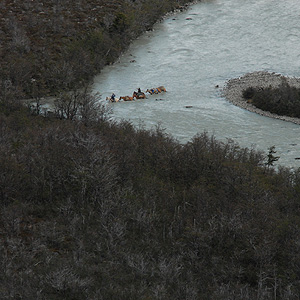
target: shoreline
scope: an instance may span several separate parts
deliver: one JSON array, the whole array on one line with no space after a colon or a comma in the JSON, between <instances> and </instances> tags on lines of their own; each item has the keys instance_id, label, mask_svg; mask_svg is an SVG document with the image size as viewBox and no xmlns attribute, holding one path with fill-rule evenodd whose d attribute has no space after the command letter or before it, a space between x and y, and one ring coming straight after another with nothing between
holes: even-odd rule
<instances>
[{"instance_id":1,"label":"shoreline","mask_svg":"<svg viewBox=\"0 0 300 300\"><path fill-rule=\"evenodd\" d=\"M288 77L272 72L272 73L264 71L258 71L245 74L241 77L228 80L225 85L223 89L222 94L226 99L228 101L234 105L247 110L261 115L267 117L278 119L285 121L294 123L300 126L300 118L296 118L287 116L283 116L279 115L266 111L260 109L249 103L243 98L242 94L244 90L250 87L267 87L271 86L273 87L277 87L281 84L283 79L287 80L288 84L295 87L300 88L300 78Z\"/></svg>"}]
</instances>

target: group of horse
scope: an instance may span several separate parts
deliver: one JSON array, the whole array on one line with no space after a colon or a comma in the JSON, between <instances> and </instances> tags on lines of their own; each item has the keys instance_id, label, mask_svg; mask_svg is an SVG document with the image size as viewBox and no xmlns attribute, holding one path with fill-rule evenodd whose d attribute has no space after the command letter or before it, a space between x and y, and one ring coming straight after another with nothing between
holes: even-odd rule
<instances>
[{"instance_id":1,"label":"group of horse","mask_svg":"<svg viewBox=\"0 0 300 300\"><path fill-rule=\"evenodd\" d=\"M151 95L156 94L163 93L161 92L166 92L166 88L164 86L160 86L156 88L147 89L144 94L144 92L141 91L139 92L134 91L132 96L120 96L119 98L113 97L106 97L106 101L107 100L111 102L128 101L132 101L136 99L145 99L147 98L145 93L148 93Z\"/></svg>"}]
</instances>

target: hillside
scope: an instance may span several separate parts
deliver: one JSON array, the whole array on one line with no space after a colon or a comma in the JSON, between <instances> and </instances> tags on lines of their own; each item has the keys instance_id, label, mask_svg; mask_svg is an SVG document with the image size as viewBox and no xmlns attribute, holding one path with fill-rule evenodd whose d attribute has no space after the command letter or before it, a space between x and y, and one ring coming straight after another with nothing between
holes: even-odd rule
<instances>
[{"instance_id":1,"label":"hillside","mask_svg":"<svg viewBox=\"0 0 300 300\"><path fill-rule=\"evenodd\" d=\"M107 64L114 62L119 55L126 49L132 40L146 30L150 30L154 24L167 12L177 9L182 9L184 4L191 2L186 0L174 0L160 1L138 0L134 1L124 0L120 1L114 0L60 0L26 0L22 1L10 0L3 0L0 4L0 79L2 98L12 93L14 98L35 97L39 95L54 94L62 90L69 90L87 82Z\"/></svg>"},{"instance_id":2,"label":"hillside","mask_svg":"<svg viewBox=\"0 0 300 300\"><path fill-rule=\"evenodd\" d=\"M278 173L268 164L264 155L253 150L241 148L232 141L221 143L203 133L184 145L179 144L159 128L152 131L137 129L127 122L115 123L109 120L109 111L98 109L93 120L70 121L33 116L24 109L0 115L0 199L1 203L0 222L0 299L7 299L162 299L241 299L245 300L260 299L298 299L300 289L299 264L300 259L299 238L300 233L299 204L300 174L280 167Z\"/></svg>"},{"instance_id":3,"label":"hillside","mask_svg":"<svg viewBox=\"0 0 300 300\"><path fill-rule=\"evenodd\" d=\"M1 48L0 149L0 299L73 300L203 300L254 300L297 300L300 294L300 170L291 170L281 167L274 169L276 148L271 147L268 156L252 149L242 148L232 140L223 143L204 133L198 135L185 144L181 144L159 127L149 131L141 127L137 128L127 121L117 122L111 120L108 107L98 102L97 95L90 95L87 88L76 91L73 85L80 79L84 87L92 73L101 70L101 66L113 61L135 36L150 27L160 14L184 3L176 1L98 1L78 0L28 1L1 1ZM17 103L25 95L35 97L74 89L61 97L61 117L42 116ZM79 106L63 107L71 103Z\"/></svg>"}]
</instances>

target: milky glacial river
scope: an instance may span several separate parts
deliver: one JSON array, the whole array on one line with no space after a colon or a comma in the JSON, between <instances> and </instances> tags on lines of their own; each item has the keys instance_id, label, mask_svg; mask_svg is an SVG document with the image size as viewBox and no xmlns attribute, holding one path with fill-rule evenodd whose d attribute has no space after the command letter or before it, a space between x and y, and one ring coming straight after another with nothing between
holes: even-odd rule
<instances>
[{"instance_id":1,"label":"milky glacial river","mask_svg":"<svg viewBox=\"0 0 300 300\"><path fill-rule=\"evenodd\" d=\"M296 168L300 167L300 160L294 159L300 157L300 126L286 122L261 116L236 107L223 98L221 91L227 80L255 71L268 71L290 76L300 77L300 9L299 0L213 0L200 2L191 6L187 11L168 16L151 31L146 33L132 44L129 50L113 65L106 67L94 81L93 90L100 92L103 100L114 92L117 97L131 95L138 88L145 89L162 85L166 87L168 93L149 96L148 99L129 102L112 103L114 119L126 119L137 125L141 124L150 129L158 124L181 142L188 142L194 135L205 131L221 140L232 139L244 147L254 148L266 152L270 146L275 145L279 159L278 164Z\"/></svg>"}]
</instances>

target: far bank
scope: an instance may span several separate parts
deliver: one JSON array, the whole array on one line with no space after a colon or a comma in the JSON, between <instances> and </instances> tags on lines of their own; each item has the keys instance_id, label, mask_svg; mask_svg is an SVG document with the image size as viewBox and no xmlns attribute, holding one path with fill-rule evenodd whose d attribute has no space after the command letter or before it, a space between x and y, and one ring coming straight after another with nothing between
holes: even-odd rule
<instances>
[{"instance_id":1,"label":"far bank","mask_svg":"<svg viewBox=\"0 0 300 300\"><path fill-rule=\"evenodd\" d=\"M0 69L0 100L7 101L13 101L26 98L40 98L46 96L52 96L62 91L69 91L84 86L107 65L114 63L123 52L127 49L131 42L144 32L152 29L154 24L160 20L169 12L184 10L193 2L189 0L153 0L119 1L113 0L51 1L42 0L38 2L34 1L7 0L1 3L0 18L0 34L1 46Z\"/></svg>"}]
</instances>

